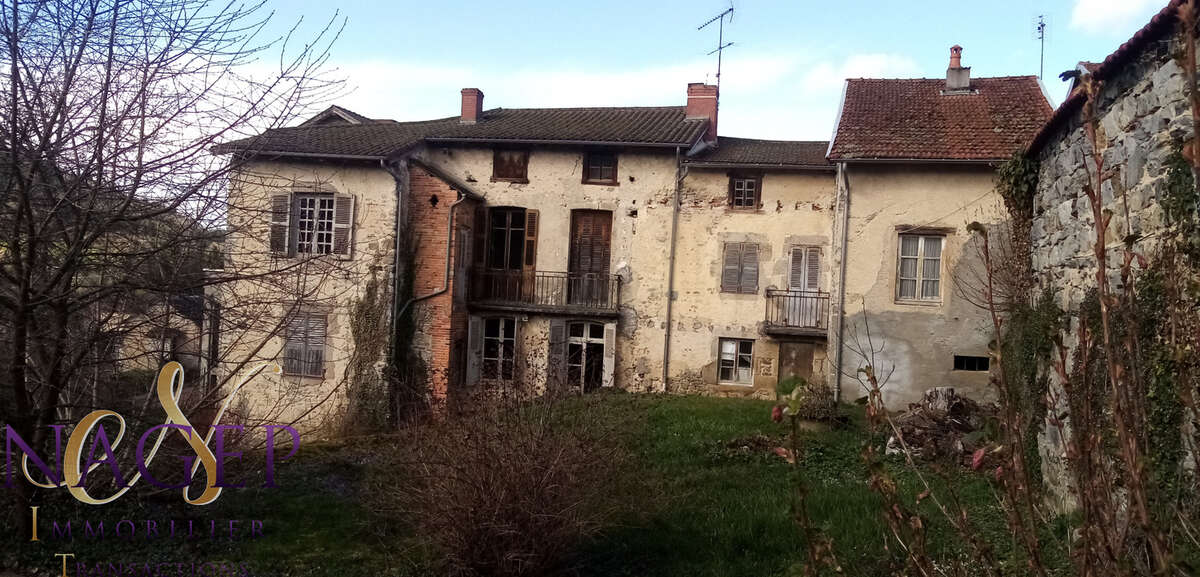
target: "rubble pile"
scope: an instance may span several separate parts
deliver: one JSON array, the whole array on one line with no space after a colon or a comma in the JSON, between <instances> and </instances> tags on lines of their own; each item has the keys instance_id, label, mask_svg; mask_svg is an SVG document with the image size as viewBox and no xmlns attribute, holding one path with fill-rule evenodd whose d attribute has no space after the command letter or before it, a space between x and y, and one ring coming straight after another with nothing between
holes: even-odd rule
<instances>
[{"instance_id":1,"label":"rubble pile","mask_svg":"<svg viewBox=\"0 0 1200 577\"><path fill-rule=\"evenodd\" d=\"M951 459L971 468L973 452L986 446L986 429L988 421L994 421L998 410L995 405L981 405L970 399L956 394L954 388L938 387L927 390L920 402L910 404L909 409L892 417L905 442L912 451L914 456L927 460ZM903 453L900 442L894 434L887 440L886 455Z\"/></svg>"}]
</instances>

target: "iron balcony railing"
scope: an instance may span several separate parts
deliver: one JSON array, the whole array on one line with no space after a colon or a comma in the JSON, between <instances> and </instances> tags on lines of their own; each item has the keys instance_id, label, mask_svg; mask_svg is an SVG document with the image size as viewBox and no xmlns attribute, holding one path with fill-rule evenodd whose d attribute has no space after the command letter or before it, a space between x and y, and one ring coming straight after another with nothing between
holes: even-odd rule
<instances>
[{"instance_id":1,"label":"iron balcony railing","mask_svg":"<svg viewBox=\"0 0 1200 577\"><path fill-rule=\"evenodd\" d=\"M614 312L618 309L621 279L614 275L541 271L473 270L470 292L472 300L479 303L535 308L592 310Z\"/></svg>"},{"instance_id":2,"label":"iron balcony railing","mask_svg":"<svg viewBox=\"0 0 1200 577\"><path fill-rule=\"evenodd\" d=\"M829 294L824 292L775 289L766 289L766 324L768 328L803 329L827 329L829 306Z\"/></svg>"}]
</instances>

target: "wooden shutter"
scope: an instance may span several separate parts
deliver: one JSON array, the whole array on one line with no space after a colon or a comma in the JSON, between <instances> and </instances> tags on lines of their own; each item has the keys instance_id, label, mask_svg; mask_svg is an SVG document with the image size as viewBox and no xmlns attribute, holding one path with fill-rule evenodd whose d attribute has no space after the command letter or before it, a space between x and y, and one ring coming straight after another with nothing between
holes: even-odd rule
<instances>
[{"instance_id":1,"label":"wooden shutter","mask_svg":"<svg viewBox=\"0 0 1200 577\"><path fill-rule=\"evenodd\" d=\"M326 315L320 314L309 314L305 317L305 328L306 356L305 361L307 368L306 374L313 375L322 375L324 371L324 365L327 319Z\"/></svg>"},{"instance_id":2,"label":"wooden shutter","mask_svg":"<svg viewBox=\"0 0 1200 577\"><path fill-rule=\"evenodd\" d=\"M472 315L468 321L468 332L467 357L465 381L467 385L474 385L479 381L480 376L482 353L482 341L483 323L480 317Z\"/></svg>"},{"instance_id":3,"label":"wooden shutter","mask_svg":"<svg viewBox=\"0 0 1200 577\"><path fill-rule=\"evenodd\" d=\"M806 261L805 290L812 291L819 291L820 259L820 251L819 247L808 247L806 250Z\"/></svg>"},{"instance_id":4,"label":"wooden shutter","mask_svg":"<svg viewBox=\"0 0 1200 577\"><path fill-rule=\"evenodd\" d=\"M604 351L602 373L602 386L608 387L613 386L614 382L615 366L616 340L616 325L612 323L605 324L604 335Z\"/></svg>"},{"instance_id":5,"label":"wooden shutter","mask_svg":"<svg viewBox=\"0 0 1200 577\"><path fill-rule=\"evenodd\" d=\"M547 388L553 390L561 390L566 382L566 346L567 340L566 321L562 319L551 319L550 323L549 338L548 379Z\"/></svg>"},{"instance_id":6,"label":"wooden shutter","mask_svg":"<svg viewBox=\"0 0 1200 577\"><path fill-rule=\"evenodd\" d=\"M758 285L758 245L754 243L742 243L741 266L741 275L739 292L743 293L752 294L757 293Z\"/></svg>"},{"instance_id":7,"label":"wooden shutter","mask_svg":"<svg viewBox=\"0 0 1200 577\"><path fill-rule=\"evenodd\" d=\"M289 236L290 220L292 204L292 198L290 194L278 194L272 196L269 237L269 246L271 253L287 256L291 255L291 245Z\"/></svg>"},{"instance_id":8,"label":"wooden shutter","mask_svg":"<svg viewBox=\"0 0 1200 577\"><path fill-rule=\"evenodd\" d=\"M474 220L472 224L473 236L473 263L475 267L480 268L485 267L488 229L488 210L486 206L480 204L476 206Z\"/></svg>"},{"instance_id":9,"label":"wooden shutter","mask_svg":"<svg viewBox=\"0 0 1200 577\"><path fill-rule=\"evenodd\" d=\"M742 243L725 243L722 269L721 292L738 292L739 288L740 270Z\"/></svg>"},{"instance_id":10,"label":"wooden shutter","mask_svg":"<svg viewBox=\"0 0 1200 577\"><path fill-rule=\"evenodd\" d=\"M333 234L334 232L333 253L348 258L352 255L352 246L355 198L350 195L335 195Z\"/></svg>"},{"instance_id":11,"label":"wooden shutter","mask_svg":"<svg viewBox=\"0 0 1200 577\"><path fill-rule=\"evenodd\" d=\"M806 286L805 279L805 249L802 247L792 247L790 255L790 265L789 288L793 290L804 290Z\"/></svg>"},{"instance_id":12,"label":"wooden shutter","mask_svg":"<svg viewBox=\"0 0 1200 577\"><path fill-rule=\"evenodd\" d=\"M538 230L540 222L538 210L527 209L525 215L525 231L524 264L523 269L526 271L532 271L536 269L536 254L537 248Z\"/></svg>"}]
</instances>

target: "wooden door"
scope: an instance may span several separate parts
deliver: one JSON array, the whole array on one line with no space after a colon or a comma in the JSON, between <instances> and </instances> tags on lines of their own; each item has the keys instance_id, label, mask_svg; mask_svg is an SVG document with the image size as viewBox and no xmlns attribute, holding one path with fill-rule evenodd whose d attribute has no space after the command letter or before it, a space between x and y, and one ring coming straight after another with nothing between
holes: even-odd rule
<instances>
[{"instance_id":1,"label":"wooden door","mask_svg":"<svg viewBox=\"0 0 1200 577\"><path fill-rule=\"evenodd\" d=\"M814 344L802 342L781 342L779 346L779 367L778 376L779 382L786 382L790 380L802 378L811 381L812 375L814 352Z\"/></svg>"},{"instance_id":2,"label":"wooden door","mask_svg":"<svg viewBox=\"0 0 1200 577\"><path fill-rule=\"evenodd\" d=\"M606 305L609 297L608 277L610 268L612 215L611 211L587 210L573 210L572 214L568 270L568 285L569 303L574 304Z\"/></svg>"}]
</instances>

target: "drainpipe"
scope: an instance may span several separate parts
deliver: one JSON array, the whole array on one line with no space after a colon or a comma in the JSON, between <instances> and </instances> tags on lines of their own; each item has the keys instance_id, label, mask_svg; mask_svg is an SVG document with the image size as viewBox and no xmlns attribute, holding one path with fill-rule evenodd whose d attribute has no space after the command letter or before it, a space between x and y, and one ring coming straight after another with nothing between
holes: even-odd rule
<instances>
[{"instance_id":1,"label":"drainpipe","mask_svg":"<svg viewBox=\"0 0 1200 577\"><path fill-rule=\"evenodd\" d=\"M682 180L686 175L686 168L681 164L680 153L680 147L675 147L676 170L673 205L668 266L668 285L666 311L666 325L664 337L662 379L664 392L666 392L669 380L670 348L673 322L672 317L674 294L674 269L676 257L676 245L678 222L680 209L681 187Z\"/></svg>"},{"instance_id":2,"label":"drainpipe","mask_svg":"<svg viewBox=\"0 0 1200 577\"><path fill-rule=\"evenodd\" d=\"M380 167L394 177L396 184L396 193L394 235L393 268L393 280L392 295L400 294L403 273L402 269L404 265L401 261L401 235L405 233L407 216L406 210L407 206L405 175L388 163L386 159L380 159ZM392 314L389 320L389 336L390 350L389 361L396 362L396 333L399 320L399 314Z\"/></svg>"},{"instance_id":3,"label":"drainpipe","mask_svg":"<svg viewBox=\"0 0 1200 577\"><path fill-rule=\"evenodd\" d=\"M837 338L837 348L835 354L836 385L834 393L835 402L840 402L842 381L843 346L845 322L845 301L846 291L845 287L848 255L848 230L850 203L850 190L846 163L842 162L838 166L838 173L841 181L839 185L845 192L842 208L840 249L841 255L839 267L838 327Z\"/></svg>"}]
</instances>

